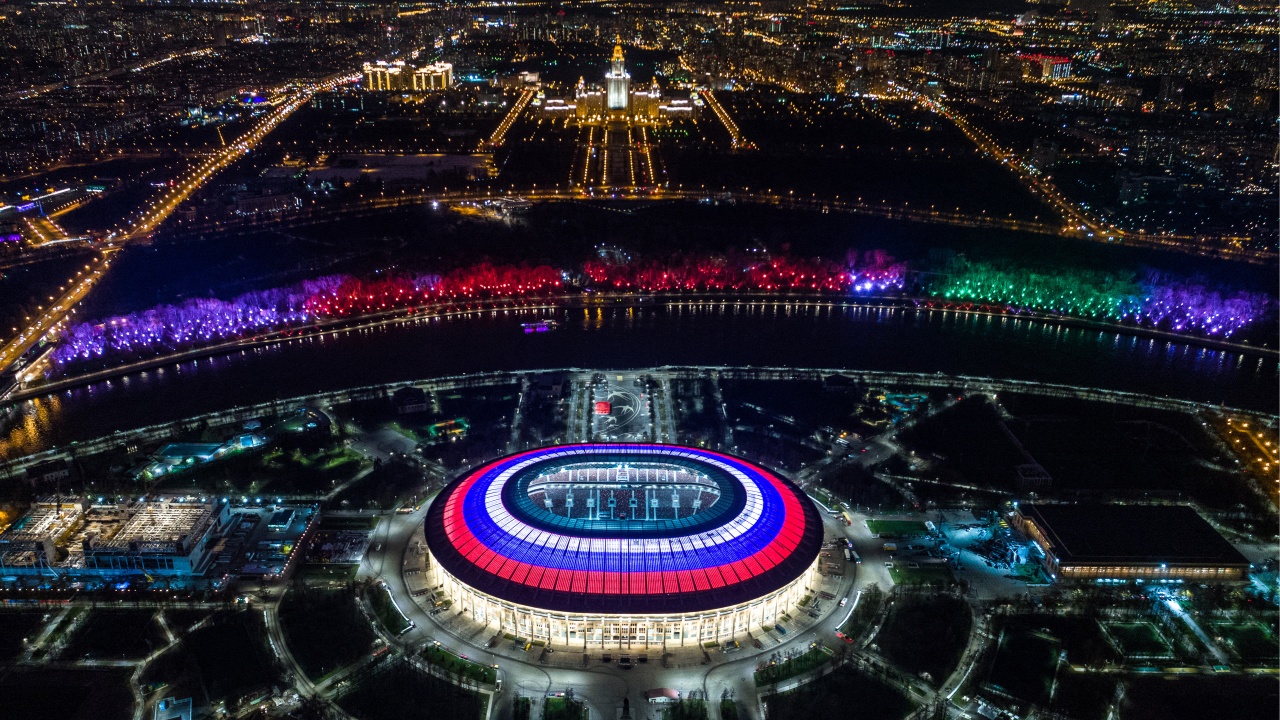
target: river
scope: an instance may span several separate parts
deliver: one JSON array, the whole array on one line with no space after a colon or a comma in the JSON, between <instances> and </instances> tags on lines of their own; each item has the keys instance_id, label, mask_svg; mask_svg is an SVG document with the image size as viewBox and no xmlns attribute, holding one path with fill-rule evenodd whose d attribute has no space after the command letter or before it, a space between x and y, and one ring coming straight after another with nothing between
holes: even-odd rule
<instances>
[{"instance_id":1,"label":"river","mask_svg":"<svg viewBox=\"0 0 1280 720\"><path fill-rule=\"evenodd\" d=\"M669 364L828 367L992 376L1116 389L1275 412L1280 383L1274 359L1098 330L955 312L804 304L718 303L671 303L605 308L483 312L464 317L428 319L301 340L163 367L63 392L30 402L11 442L28 451L235 406L353 386L480 371L565 367L628 368ZM561 326L553 332L525 334L519 324L540 317L555 317Z\"/></svg>"}]
</instances>

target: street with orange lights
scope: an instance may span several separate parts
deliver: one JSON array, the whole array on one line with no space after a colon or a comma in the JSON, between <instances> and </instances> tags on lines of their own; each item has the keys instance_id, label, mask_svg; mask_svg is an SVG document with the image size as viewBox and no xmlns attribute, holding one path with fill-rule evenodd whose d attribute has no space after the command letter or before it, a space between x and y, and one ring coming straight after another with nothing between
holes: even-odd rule
<instances>
[{"instance_id":1,"label":"street with orange lights","mask_svg":"<svg viewBox=\"0 0 1280 720\"><path fill-rule=\"evenodd\" d=\"M1262 489L1275 505L1280 505L1280 434L1277 429L1246 418L1226 416L1217 427L1220 434L1233 452L1245 472L1262 481Z\"/></svg>"},{"instance_id":2,"label":"street with orange lights","mask_svg":"<svg viewBox=\"0 0 1280 720\"><path fill-rule=\"evenodd\" d=\"M62 286L63 294L48 298L49 305L39 305L39 315L27 319L27 325L16 330L14 336L0 348L0 369L7 369L50 334L60 328L66 319L74 314L76 305L85 297L110 266L112 256L124 245L130 241L146 238L188 198L214 175L246 154L261 140L296 110L308 102L314 93L331 89L354 80L359 76L344 74L293 89L287 97L238 140L222 148L173 183L172 187L121 227L109 234L100 255L79 271ZM51 221L43 220L30 228L42 245L59 240L55 234L59 229Z\"/></svg>"}]
</instances>

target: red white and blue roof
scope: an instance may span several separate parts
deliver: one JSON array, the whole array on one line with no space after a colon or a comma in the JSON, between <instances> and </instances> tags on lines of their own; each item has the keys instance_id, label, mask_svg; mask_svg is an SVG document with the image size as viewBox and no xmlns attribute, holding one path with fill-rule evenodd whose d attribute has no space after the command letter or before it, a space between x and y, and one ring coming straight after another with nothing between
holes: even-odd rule
<instances>
[{"instance_id":1,"label":"red white and blue roof","mask_svg":"<svg viewBox=\"0 0 1280 720\"><path fill-rule=\"evenodd\" d=\"M739 458L698 448L650 444L587 444L548 447L504 457L473 470L447 486L434 501L425 521L426 539L436 561L455 578L478 591L518 604L562 612L614 614L661 614L695 612L732 606L769 594L798 578L816 559L822 542L821 518L808 498L789 481ZM716 484L719 497L707 508L681 519L571 519L540 508L529 496L529 483L549 472L568 467L643 465L680 466Z\"/></svg>"}]
</instances>

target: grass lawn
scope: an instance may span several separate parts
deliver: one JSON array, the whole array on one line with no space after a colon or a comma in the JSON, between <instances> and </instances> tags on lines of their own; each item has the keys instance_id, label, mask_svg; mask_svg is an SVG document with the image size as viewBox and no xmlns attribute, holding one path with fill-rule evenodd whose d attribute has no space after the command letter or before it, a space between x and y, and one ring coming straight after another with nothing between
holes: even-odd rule
<instances>
[{"instance_id":1,"label":"grass lawn","mask_svg":"<svg viewBox=\"0 0 1280 720\"><path fill-rule=\"evenodd\" d=\"M1279 653L1275 636L1264 624L1254 622L1244 623L1213 623L1211 632L1222 640L1224 645L1231 649L1242 661L1250 663L1269 663L1273 665Z\"/></svg>"},{"instance_id":2,"label":"grass lawn","mask_svg":"<svg viewBox=\"0 0 1280 720\"><path fill-rule=\"evenodd\" d=\"M948 566L940 565L928 565L917 568L909 568L904 561L896 561L893 567L888 570L895 584L906 585L929 585L948 586L954 583L954 575Z\"/></svg>"},{"instance_id":3,"label":"grass lawn","mask_svg":"<svg viewBox=\"0 0 1280 720\"><path fill-rule=\"evenodd\" d=\"M1106 630L1115 641L1126 658L1146 658L1171 659L1173 655L1172 648L1160 629L1150 622L1131 622L1127 623L1105 623Z\"/></svg>"},{"instance_id":4,"label":"grass lawn","mask_svg":"<svg viewBox=\"0 0 1280 720\"><path fill-rule=\"evenodd\" d=\"M935 686L942 682L955 668L967 643L972 620L968 605L963 600L949 596L906 596L897 600L890 609L883 626L875 639L884 655L912 674L929 673Z\"/></svg>"},{"instance_id":5,"label":"grass lawn","mask_svg":"<svg viewBox=\"0 0 1280 720\"><path fill-rule=\"evenodd\" d=\"M543 720L581 720L585 714L585 706L580 702L566 698L550 697L545 698Z\"/></svg>"},{"instance_id":6,"label":"grass lawn","mask_svg":"<svg viewBox=\"0 0 1280 720\"><path fill-rule=\"evenodd\" d=\"M269 447L240 452L166 476L161 481L161 486L178 487L196 487L216 492L263 493L323 492L352 477L369 462L357 453L344 447L334 439L329 439L315 447L297 448Z\"/></svg>"},{"instance_id":7,"label":"grass lawn","mask_svg":"<svg viewBox=\"0 0 1280 720\"><path fill-rule=\"evenodd\" d=\"M367 596L371 607L375 615L386 630L393 636L398 636L410 628L411 624L394 604L387 588L383 586L369 588Z\"/></svg>"},{"instance_id":8,"label":"grass lawn","mask_svg":"<svg viewBox=\"0 0 1280 720\"><path fill-rule=\"evenodd\" d=\"M818 500L829 508L839 509L837 502L825 488L816 488L811 494Z\"/></svg>"},{"instance_id":9,"label":"grass lawn","mask_svg":"<svg viewBox=\"0 0 1280 720\"><path fill-rule=\"evenodd\" d=\"M1061 642L1052 636L1038 631L1017 628L1003 630L999 635L998 648L987 679L988 684L1026 703L1045 706L1049 703L1055 672L1060 670L1059 659L1062 648Z\"/></svg>"},{"instance_id":10,"label":"grass lawn","mask_svg":"<svg viewBox=\"0 0 1280 720\"><path fill-rule=\"evenodd\" d=\"M701 699L682 699L662 710L662 720L708 720L708 709L705 701Z\"/></svg>"},{"instance_id":11,"label":"grass lawn","mask_svg":"<svg viewBox=\"0 0 1280 720\"><path fill-rule=\"evenodd\" d=\"M769 696L765 700L770 718L840 720L900 720L913 709L913 703L907 696L896 689L845 665L828 675L788 692Z\"/></svg>"},{"instance_id":12,"label":"grass lawn","mask_svg":"<svg viewBox=\"0 0 1280 720\"><path fill-rule=\"evenodd\" d=\"M303 579L312 580L328 580L346 582L354 581L358 573L359 564L344 564L308 563L300 566L298 576Z\"/></svg>"},{"instance_id":13,"label":"grass lawn","mask_svg":"<svg viewBox=\"0 0 1280 720\"><path fill-rule=\"evenodd\" d=\"M435 645L429 645L421 652L421 657L428 662L444 669L451 674L456 674L475 681L492 685L496 682L496 669L459 656Z\"/></svg>"},{"instance_id":14,"label":"grass lawn","mask_svg":"<svg viewBox=\"0 0 1280 720\"><path fill-rule=\"evenodd\" d=\"M376 635L356 605L355 591L350 589L328 590L294 586L286 594L280 608L280 619L290 650L310 679L317 679L361 658L369 652Z\"/></svg>"},{"instance_id":15,"label":"grass lawn","mask_svg":"<svg viewBox=\"0 0 1280 720\"><path fill-rule=\"evenodd\" d=\"M755 683L757 687L761 687L780 682L813 670L824 665L832 659L831 652L820 646L811 649L803 654L775 664L769 664L755 671Z\"/></svg>"},{"instance_id":16,"label":"grass lawn","mask_svg":"<svg viewBox=\"0 0 1280 720\"><path fill-rule=\"evenodd\" d=\"M873 586L863 592L858 600L857 605L847 621L840 629L845 635L858 640L860 635L865 632L879 611L884 601L884 593L877 586Z\"/></svg>"},{"instance_id":17,"label":"grass lawn","mask_svg":"<svg viewBox=\"0 0 1280 720\"><path fill-rule=\"evenodd\" d=\"M881 539L902 538L923 535L927 534L927 529L922 521L898 520L879 520L874 519L866 521L869 531L874 535L878 535Z\"/></svg>"},{"instance_id":18,"label":"grass lawn","mask_svg":"<svg viewBox=\"0 0 1280 720\"><path fill-rule=\"evenodd\" d=\"M46 640L46 647L52 645L68 633L79 617L88 613L89 609L83 606L75 606L68 613L58 624L56 628L50 633Z\"/></svg>"}]
</instances>

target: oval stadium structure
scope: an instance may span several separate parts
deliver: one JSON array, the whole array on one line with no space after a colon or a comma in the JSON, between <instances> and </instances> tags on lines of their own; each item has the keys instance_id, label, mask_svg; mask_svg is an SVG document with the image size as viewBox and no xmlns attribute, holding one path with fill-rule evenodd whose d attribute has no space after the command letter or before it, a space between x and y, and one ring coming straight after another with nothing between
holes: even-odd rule
<instances>
[{"instance_id":1,"label":"oval stadium structure","mask_svg":"<svg viewBox=\"0 0 1280 720\"><path fill-rule=\"evenodd\" d=\"M508 456L475 469L447 486L434 501L424 521L433 586L441 589L452 610L468 612L477 623L498 625L503 632L555 644L598 646L665 643L677 645L724 640L774 622L801 599L816 574L823 533L821 516L800 489L769 471L728 455L689 447L643 444L591 444L548 447Z\"/></svg>"}]
</instances>

